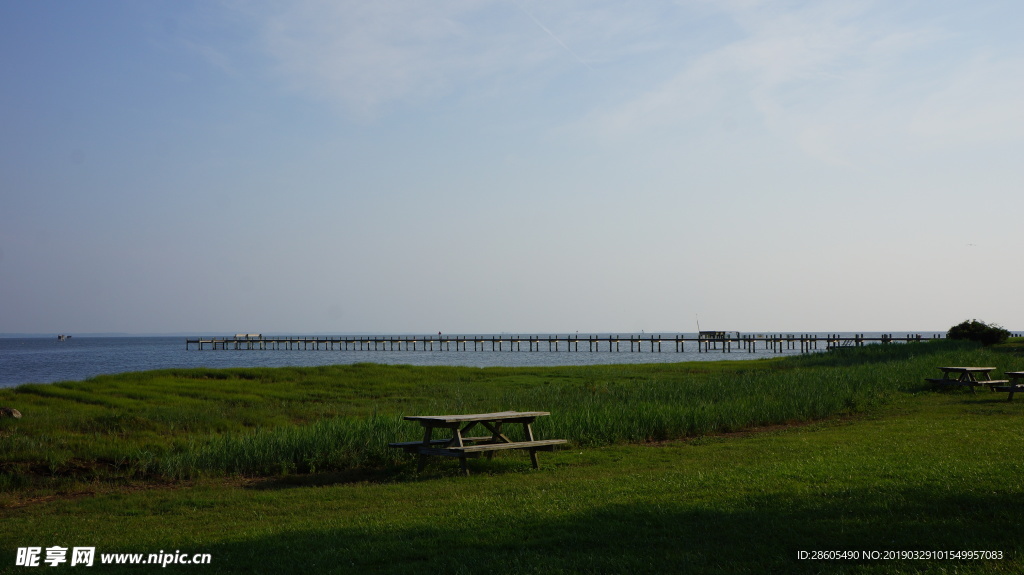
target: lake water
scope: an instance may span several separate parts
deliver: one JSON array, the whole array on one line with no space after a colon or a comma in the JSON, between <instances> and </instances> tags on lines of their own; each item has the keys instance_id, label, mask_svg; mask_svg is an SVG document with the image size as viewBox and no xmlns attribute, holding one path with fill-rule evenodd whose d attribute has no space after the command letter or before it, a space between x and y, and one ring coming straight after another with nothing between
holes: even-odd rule
<instances>
[{"instance_id":1,"label":"lake water","mask_svg":"<svg viewBox=\"0 0 1024 575\"><path fill-rule=\"evenodd\" d=\"M718 360L744 360L798 354L799 349L773 353L760 347L754 354L734 348L731 354L718 351L698 354L696 342L686 342L686 352L675 352L673 342L662 343L662 352L651 353L649 345L645 343L641 352L630 352L628 341L621 344L625 351L609 352L606 344L602 351L587 351L583 341L578 351L557 351L526 351L499 351L461 351L253 350L197 350L194 344L186 351L185 337L73 337L63 341L48 337L0 338L0 387L10 387L25 383L46 383L83 380L97 375L170 368L207 367L211 368L309 366L368 362L385 364L448 365L479 367L504 366L534 366L660 363ZM892 332L897 337L915 332ZM863 334L873 338L880 334L868 332ZM823 351L824 342L819 342L819 351ZM677 334L660 334L667 338ZM618 334L625 339L630 334Z\"/></svg>"}]
</instances>

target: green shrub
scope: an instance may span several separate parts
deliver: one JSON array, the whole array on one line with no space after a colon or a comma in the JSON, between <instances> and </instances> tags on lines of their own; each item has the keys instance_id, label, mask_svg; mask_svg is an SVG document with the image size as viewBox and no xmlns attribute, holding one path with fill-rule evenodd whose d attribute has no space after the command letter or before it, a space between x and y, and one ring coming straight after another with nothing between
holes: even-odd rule
<instances>
[{"instance_id":1,"label":"green shrub","mask_svg":"<svg viewBox=\"0 0 1024 575\"><path fill-rule=\"evenodd\" d=\"M947 333L948 339L968 340L980 342L984 345L991 345L1003 343L1011 336L1009 331L995 324L990 325L975 319L974 320L966 321L952 327Z\"/></svg>"}]
</instances>

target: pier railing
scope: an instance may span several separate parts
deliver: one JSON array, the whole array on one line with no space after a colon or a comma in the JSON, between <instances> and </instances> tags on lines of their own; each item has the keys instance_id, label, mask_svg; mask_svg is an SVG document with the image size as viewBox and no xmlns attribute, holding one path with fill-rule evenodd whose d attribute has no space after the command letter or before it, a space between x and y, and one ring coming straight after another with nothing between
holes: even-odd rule
<instances>
[{"instance_id":1,"label":"pier railing","mask_svg":"<svg viewBox=\"0 0 1024 575\"><path fill-rule=\"evenodd\" d=\"M868 337L862 334L745 334L724 335L720 332L713 337L703 333L694 338L682 334L662 335L526 335L446 336L442 335L362 336L266 336L260 334L238 334L234 336L186 339L186 350L327 350L350 351L457 351L598 352L685 352L688 344L698 352L739 352L756 353L759 347L766 352L781 353L790 350L806 353L818 350L879 344L918 342L943 338L945 334L907 334L903 335L883 334Z\"/></svg>"}]
</instances>

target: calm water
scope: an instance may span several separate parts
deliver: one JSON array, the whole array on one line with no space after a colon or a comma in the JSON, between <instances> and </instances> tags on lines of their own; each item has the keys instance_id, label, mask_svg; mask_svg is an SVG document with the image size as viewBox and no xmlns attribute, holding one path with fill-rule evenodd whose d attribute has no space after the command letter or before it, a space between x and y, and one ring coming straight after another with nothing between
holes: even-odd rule
<instances>
[{"instance_id":1,"label":"calm water","mask_svg":"<svg viewBox=\"0 0 1024 575\"><path fill-rule=\"evenodd\" d=\"M688 342L684 353L674 353L674 343L663 343L661 353L651 353L647 343L641 352L628 352L628 342L622 345L626 352L586 351L582 344L580 352L516 351L433 351L225 350L186 350L185 337L73 337L64 341L40 337L36 338L0 338L0 387L9 387L25 383L50 383L60 381L81 380L98 375L168 368L197 367L263 367L308 366L369 362L385 364L454 365L475 367L581 365L698 361L729 359L740 360L796 354L799 350L785 350L783 354L774 354L761 348L754 354L734 349L732 353L698 353L695 343ZM912 332L893 332L896 337Z\"/></svg>"}]
</instances>

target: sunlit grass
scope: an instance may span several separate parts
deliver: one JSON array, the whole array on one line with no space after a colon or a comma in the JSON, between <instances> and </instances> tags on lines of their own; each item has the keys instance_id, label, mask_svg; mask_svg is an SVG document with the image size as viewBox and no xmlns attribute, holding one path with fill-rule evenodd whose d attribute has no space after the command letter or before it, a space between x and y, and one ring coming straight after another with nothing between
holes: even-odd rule
<instances>
[{"instance_id":1,"label":"sunlit grass","mask_svg":"<svg viewBox=\"0 0 1024 575\"><path fill-rule=\"evenodd\" d=\"M1008 403L996 394L901 392L871 414L751 434L711 435L680 441L567 449L544 455L541 470L533 471L524 457L506 456L476 463L471 477L461 477L448 461L433 463L418 476L406 465L402 470L363 476L324 471L242 480L230 477L177 483L171 488L108 490L86 497L69 497L0 509L0 556L11 564L15 547L31 545L96 545L98 552L146 553L171 548L212 554L214 561L204 572L235 573L311 571L341 573L722 573L1017 573L1024 569L1024 546L1017 532L1024 509L1020 477L1024 470L1023 402ZM798 550L997 551L1004 558L996 560L798 560Z\"/></svg>"}]
</instances>

